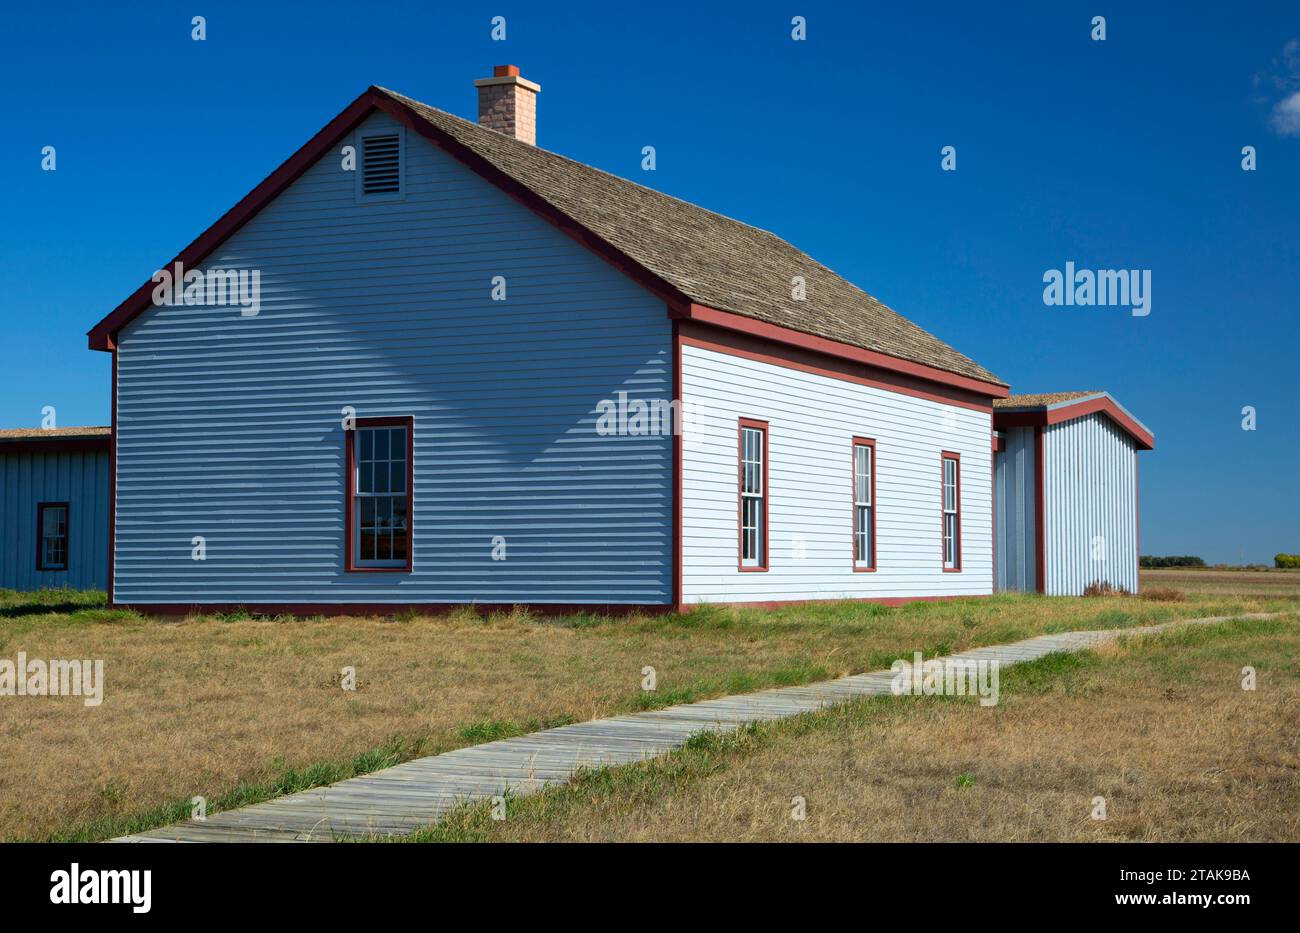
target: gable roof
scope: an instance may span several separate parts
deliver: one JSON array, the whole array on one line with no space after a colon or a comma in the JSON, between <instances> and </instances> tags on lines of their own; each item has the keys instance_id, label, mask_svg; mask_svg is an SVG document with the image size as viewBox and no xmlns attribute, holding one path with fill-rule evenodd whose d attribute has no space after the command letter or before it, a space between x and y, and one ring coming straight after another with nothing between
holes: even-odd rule
<instances>
[{"instance_id":1,"label":"gable roof","mask_svg":"<svg viewBox=\"0 0 1300 933\"><path fill-rule=\"evenodd\" d=\"M995 430L1035 425L1044 426L1077 419L1096 412L1105 414L1134 439L1139 449L1154 449L1154 434L1105 391L1069 391L1064 392L1014 395L993 401Z\"/></svg>"},{"instance_id":2,"label":"gable roof","mask_svg":"<svg viewBox=\"0 0 1300 933\"><path fill-rule=\"evenodd\" d=\"M459 118L387 89L372 87L176 258L194 267L376 108L398 118L536 210L544 211L557 225L639 279L671 304L689 309L697 305L952 374L988 386L992 395L1005 395L1005 382L775 235ZM91 349L111 349L115 332L151 304L152 284L150 280L89 332ZM791 299L791 279L801 275L806 283L806 301Z\"/></svg>"}]
</instances>

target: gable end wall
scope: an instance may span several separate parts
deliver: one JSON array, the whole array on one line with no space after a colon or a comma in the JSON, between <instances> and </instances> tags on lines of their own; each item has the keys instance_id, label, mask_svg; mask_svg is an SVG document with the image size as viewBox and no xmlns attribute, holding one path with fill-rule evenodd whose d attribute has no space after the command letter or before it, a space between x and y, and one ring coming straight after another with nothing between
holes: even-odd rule
<instances>
[{"instance_id":1,"label":"gable end wall","mask_svg":"<svg viewBox=\"0 0 1300 933\"><path fill-rule=\"evenodd\" d=\"M623 389L634 400L672 397L671 326L661 301L421 137L404 133L405 189L400 201L357 202L354 173L341 171L338 151L323 158L206 259L202 269L256 268L261 272L262 305L257 316L241 316L238 308L153 307L119 333L114 600L125 605L191 604L668 603L672 598L672 445L670 437L597 436L597 405ZM414 568L412 574L344 572L344 406L362 417L409 415L415 418ZM374 114L337 148L398 125L385 114ZM490 299L494 275L507 280L507 301ZM206 540L206 560L192 560L193 537ZM498 537L506 543L506 560L490 559Z\"/></svg>"}]
</instances>

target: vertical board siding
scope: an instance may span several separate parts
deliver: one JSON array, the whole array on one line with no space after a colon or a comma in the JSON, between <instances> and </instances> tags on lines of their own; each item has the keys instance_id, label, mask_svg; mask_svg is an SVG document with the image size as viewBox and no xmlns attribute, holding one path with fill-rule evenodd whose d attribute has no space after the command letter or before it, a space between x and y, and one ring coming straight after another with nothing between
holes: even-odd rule
<instances>
[{"instance_id":1,"label":"vertical board siding","mask_svg":"<svg viewBox=\"0 0 1300 933\"><path fill-rule=\"evenodd\" d=\"M1034 427L1023 427L1004 430L1005 449L995 455L996 586L999 591L1009 590L1031 592L1036 589L1035 470Z\"/></svg>"},{"instance_id":2,"label":"vertical board siding","mask_svg":"<svg viewBox=\"0 0 1300 933\"><path fill-rule=\"evenodd\" d=\"M0 453L0 588L28 591L44 588L103 589L107 586L109 454L105 451L84 451ZM69 502L69 544L68 569L59 571L37 571L37 502Z\"/></svg>"},{"instance_id":3,"label":"vertical board siding","mask_svg":"<svg viewBox=\"0 0 1300 933\"><path fill-rule=\"evenodd\" d=\"M354 173L342 171L338 152L317 163L203 263L204 268L255 268L261 271L261 313L242 317L238 308L153 307L120 335L115 600L124 603L403 603L436 602L671 603L672 438L599 435L597 406L620 390L645 401L672 397L671 328L662 302L416 134L403 134L405 180L400 200L357 201ZM343 407L362 417L409 415L414 418L414 568L410 574L344 572L344 442ZM360 146L360 134L397 127L386 115L372 115L345 144ZM495 275L506 279L507 301L490 300ZM192 560L192 537L206 538L206 561ZM497 538L504 539L506 560L491 559Z\"/></svg>"},{"instance_id":4,"label":"vertical board siding","mask_svg":"<svg viewBox=\"0 0 1300 933\"><path fill-rule=\"evenodd\" d=\"M1080 595L1089 583L1103 581L1137 592L1136 450L1132 438L1108 418L1099 413L1049 426L1045 431L1044 450L1046 592L1050 595ZM1094 551L1094 538L1104 543L1101 551Z\"/></svg>"},{"instance_id":5,"label":"vertical board siding","mask_svg":"<svg viewBox=\"0 0 1300 933\"><path fill-rule=\"evenodd\" d=\"M689 409L683 444L683 598L687 603L979 595L992 592L991 414L936 402L687 345L682 348L682 397ZM741 417L769 421L769 571L738 571L736 432ZM852 437L875 438L877 571L853 572ZM940 451L949 450L962 454L962 570L944 574L942 556Z\"/></svg>"}]
</instances>

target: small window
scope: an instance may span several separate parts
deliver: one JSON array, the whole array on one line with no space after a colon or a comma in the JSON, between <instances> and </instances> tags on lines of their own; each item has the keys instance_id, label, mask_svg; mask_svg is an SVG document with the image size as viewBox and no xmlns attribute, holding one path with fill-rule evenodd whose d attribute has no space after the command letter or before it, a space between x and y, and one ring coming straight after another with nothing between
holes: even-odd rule
<instances>
[{"instance_id":1,"label":"small window","mask_svg":"<svg viewBox=\"0 0 1300 933\"><path fill-rule=\"evenodd\" d=\"M875 522L874 441L866 438L853 438L853 502L854 570L874 570L876 565Z\"/></svg>"},{"instance_id":2,"label":"small window","mask_svg":"<svg viewBox=\"0 0 1300 933\"><path fill-rule=\"evenodd\" d=\"M69 540L69 506L67 502L58 503L39 503L37 507L37 540L36 569L42 571L62 571L68 569Z\"/></svg>"},{"instance_id":3,"label":"small window","mask_svg":"<svg viewBox=\"0 0 1300 933\"><path fill-rule=\"evenodd\" d=\"M960 454L944 452L942 456L942 492L943 566L945 571L957 571L961 570L960 473Z\"/></svg>"},{"instance_id":4,"label":"small window","mask_svg":"<svg viewBox=\"0 0 1300 933\"><path fill-rule=\"evenodd\" d=\"M400 198L403 192L402 151L402 135L399 131L378 135L362 136L360 148L361 166L358 195L362 198L391 199Z\"/></svg>"},{"instance_id":5,"label":"small window","mask_svg":"<svg viewBox=\"0 0 1300 933\"><path fill-rule=\"evenodd\" d=\"M347 456L349 465L348 544L348 570L410 570L412 565L411 515L412 511L412 420L408 418L390 419L358 419L356 427L348 435Z\"/></svg>"},{"instance_id":6,"label":"small window","mask_svg":"<svg viewBox=\"0 0 1300 933\"><path fill-rule=\"evenodd\" d=\"M745 571L766 570L768 566L767 423L741 418L739 428L739 482L740 570Z\"/></svg>"}]
</instances>

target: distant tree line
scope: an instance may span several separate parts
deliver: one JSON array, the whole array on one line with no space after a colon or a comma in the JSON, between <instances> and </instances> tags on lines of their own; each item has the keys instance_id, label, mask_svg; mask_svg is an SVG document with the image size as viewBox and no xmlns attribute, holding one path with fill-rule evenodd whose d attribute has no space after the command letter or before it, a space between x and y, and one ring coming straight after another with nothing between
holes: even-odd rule
<instances>
[{"instance_id":1,"label":"distant tree line","mask_svg":"<svg viewBox=\"0 0 1300 933\"><path fill-rule=\"evenodd\" d=\"M1140 567L1146 569L1178 567L1195 567L1202 568L1207 566L1202 558L1195 556L1140 556Z\"/></svg>"},{"instance_id":2,"label":"distant tree line","mask_svg":"<svg viewBox=\"0 0 1300 933\"><path fill-rule=\"evenodd\" d=\"M1291 554L1279 553L1275 555L1275 568L1300 568L1300 554Z\"/></svg>"}]
</instances>

